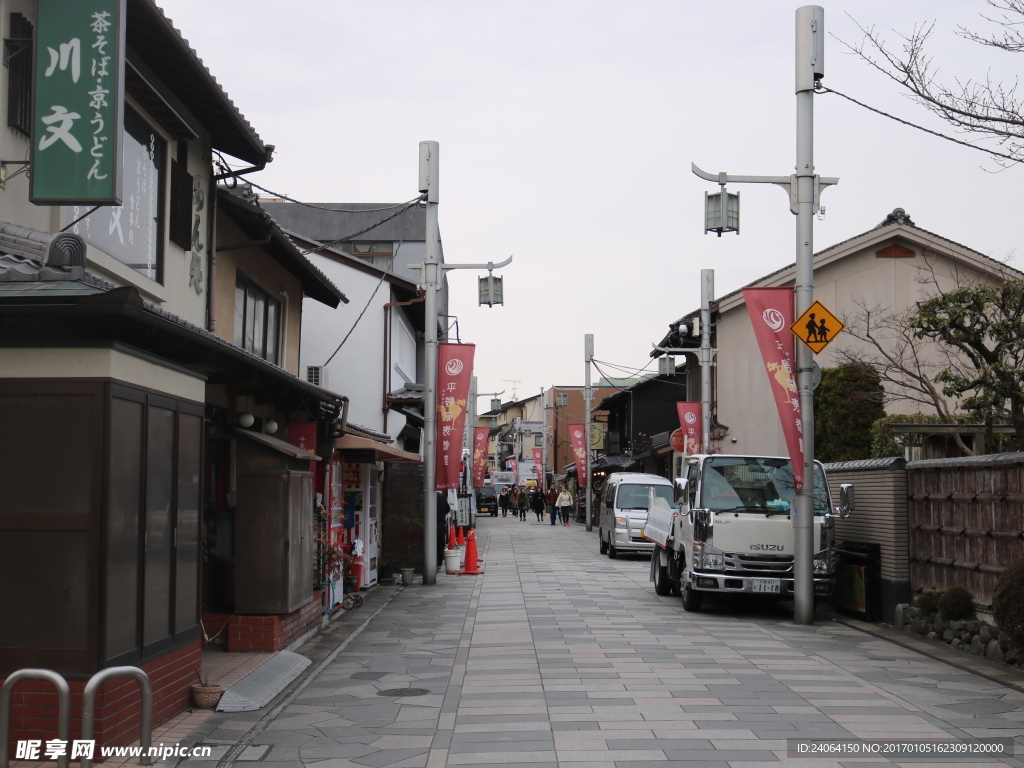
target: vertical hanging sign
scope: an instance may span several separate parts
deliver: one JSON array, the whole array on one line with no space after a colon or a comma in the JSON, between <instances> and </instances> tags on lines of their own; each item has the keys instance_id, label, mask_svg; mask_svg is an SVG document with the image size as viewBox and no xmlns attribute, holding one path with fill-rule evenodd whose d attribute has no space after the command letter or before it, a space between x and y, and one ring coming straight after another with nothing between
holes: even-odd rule
<instances>
[{"instance_id":1,"label":"vertical hanging sign","mask_svg":"<svg viewBox=\"0 0 1024 768\"><path fill-rule=\"evenodd\" d=\"M473 484L475 488L479 488L483 487L486 473L489 430L487 427L474 427L474 434L473 465Z\"/></svg>"},{"instance_id":2,"label":"vertical hanging sign","mask_svg":"<svg viewBox=\"0 0 1024 768\"><path fill-rule=\"evenodd\" d=\"M35 48L30 201L37 204L121 205L121 141L123 129L125 18L125 0L37 0L37 19Z\"/></svg>"},{"instance_id":3,"label":"vertical hanging sign","mask_svg":"<svg viewBox=\"0 0 1024 768\"><path fill-rule=\"evenodd\" d=\"M533 454L535 470L537 477L539 487L544 488L544 477L543 448L532 448Z\"/></svg>"},{"instance_id":4,"label":"vertical hanging sign","mask_svg":"<svg viewBox=\"0 0 1024 768\"><path fill-rule=\"evenodd\" d=\"M581 487L586 484L582 477L586 474L587 442L585 438L586 432L583 425L579 424L571 424L569 428L572 449L575 457L577 477L581 479L579 483Z\"/></svg>"},{"instance_id":5,"label":"vertical hanging sign","mask_svg":"<svg viewBox=\"0 0 1024 768\"><path fill-rule=\"evenodd\" d=\"M743 289L743 294L777 407L793 470L796 490L801 491L804 482L803 469L804 461L803 428L798 389L795 374L795 338L789 327L793 325L794 290L789 287L775 288Z\"/></svg>"},{"instance_id":6,"label":"vertical hanging sign","mask_svg":"<svg viewBox=\"0 0 1024 768\"><path fill-rule=\"evenodd\" d=\"M460 466L467 405L472 374L475 345L440 343L438 351L438 391L435 489L439 490L458 489L460 485Z\"/></svg>"},{"instance_id":7,"label":"vertical hanging sign","mask_svg":"<svg viewBox=\"0 0 1024 768\"><path fill-rule=\"evenodd\" d=\"M684 438L684 452L691 455L700 453L702 428L701 419L701 402L678 401L677 409Z\"/></svg>"}]
</instances>

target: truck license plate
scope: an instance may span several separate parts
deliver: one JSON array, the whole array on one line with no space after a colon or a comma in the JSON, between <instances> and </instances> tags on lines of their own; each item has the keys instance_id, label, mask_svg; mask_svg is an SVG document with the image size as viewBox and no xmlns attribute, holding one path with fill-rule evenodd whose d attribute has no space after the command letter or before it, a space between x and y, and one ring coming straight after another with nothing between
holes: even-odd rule
<instances>
[{"instance_id":1,"label":"truck license plate","mask_svg":"<svg viewBox=\"0 0 1024 768\"><path fill-rule=\"evenodd\" d=\"M756 593L780 593L780 585L781 583L779 579L772 579L754 578L752 581L752 591Z\"/></svg>"}]
</instances>

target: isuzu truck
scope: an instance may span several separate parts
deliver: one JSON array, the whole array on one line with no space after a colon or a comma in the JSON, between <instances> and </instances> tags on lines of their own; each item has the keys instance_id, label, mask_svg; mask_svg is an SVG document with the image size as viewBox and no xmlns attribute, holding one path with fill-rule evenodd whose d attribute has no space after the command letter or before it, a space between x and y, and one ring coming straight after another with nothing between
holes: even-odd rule
<instances>
[{"instance_id":1,"label":"isuzu truck","mask_svg":"<svg viewBox=\"0 0 1024 768\"><path fill-rule=\"evenodd\" d=\"M794 531L792 523L793 502L796 492L792 465L788 458L718 454L686 456L676 464L682 472L675 482L676 507L651 493L649 513L643 536L654 543L650 576L658 595L681 594L685 611L699 611L706 594L750 594L776 598L792 596L794 577ZM834 567L833 518L848 516L854 507L853 485L843 484L839 506L833 511L823 466L815 463L813 537L815 544L813 571L815 597L832 593Z\"/></svg>"}]
</instances>

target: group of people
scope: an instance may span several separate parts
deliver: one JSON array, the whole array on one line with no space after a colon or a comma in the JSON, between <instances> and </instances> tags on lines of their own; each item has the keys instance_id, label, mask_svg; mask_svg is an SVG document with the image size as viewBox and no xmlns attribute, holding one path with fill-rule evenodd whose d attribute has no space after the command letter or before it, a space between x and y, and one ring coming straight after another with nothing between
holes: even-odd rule
<instances>
[{"instance_id":1,"label":"group of people","mask_svg":"<svg viewBox=\"0 0 1024 768\"><path fill-rule=\"evenodd\" d=\"M563 525L569 526L573 499L567 488L561 487L558 491L551 485L546 493L539 488L521 488L506 486L499 493L498 502L502 517L507 517L511 508L514 517L518 516L521 521L525 521L527 512L531 510L535 513L538 522L543 521L546 512L549 516L552 525L556 525L559 517Z\"/></svg>"}]
</instances>

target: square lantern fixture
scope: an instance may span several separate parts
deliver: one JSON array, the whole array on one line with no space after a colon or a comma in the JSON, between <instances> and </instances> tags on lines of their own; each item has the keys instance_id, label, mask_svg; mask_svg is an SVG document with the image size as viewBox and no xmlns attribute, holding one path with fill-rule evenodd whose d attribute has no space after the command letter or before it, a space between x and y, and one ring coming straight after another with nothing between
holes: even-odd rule
<instances>
[{"instance_id":1,"label":"square lantern fixture","mask_svg":"<svg viewBox=\"0 0 1024 768\"><path fill-rule=\"evenodd\" d=\"M497 417L490 417L489 420L489 425L490 429L495 429L498 425L498 421Z\"/></svg>"},{"instance_id":2,"label":"square lantern fixture","mask_svg":"<svg viewBox=\"0 0 1024 768\"><path fill-rule=\"evenodd\" d=\"M479 305L486 305L490 307L496 304L503 305L503 278L489 273L489 276L479 278Z\"/></svg>"},{"instance_id":3,"label":"square lantern fixture","mask_svg":"<svg viewBox=\"0 0 1024 768\"><path fill-rule=\"evenodd\" d=\"M734 232L739 233L739 216L740 206L739 193L728 193L723 183L718 193L705 193L705 232L716 232L719 238L723 232Z\"/></svg>"},{"instance_id":4,"label":"square lantern fixture","mask_svg":"<svg viewBox=\"0 0 1024 768\"><path fill-rule=\"evenodd\" d=\"M490 410L495 411L500 411L501 407L501 402L500 398L492 398L490 402Z\"/></svg>"},{"instance_id":5,"label":"square lantern fixture","mask_svg":"<svg viewBox=\"0 0 1024 768\"><path fill-rule=\"evenodd\" d=\"M567 407L568 403L568 397L567 393L557 393L556 396L556 407Z\"/></svg>"},{"instance_id":6,"label":"square lantern fixture","mask_svg":"<svg viewBox=\"0 0 1024 768\"><path fill-rule=\"evenodd\" d=\"M659 358L659 375L674 375L676 370L675 359L673 356L665 356Z\"/></svg>"}]
</instances>

